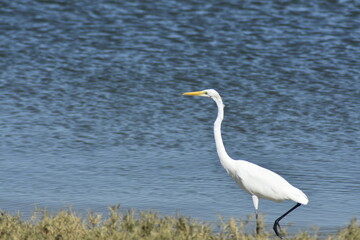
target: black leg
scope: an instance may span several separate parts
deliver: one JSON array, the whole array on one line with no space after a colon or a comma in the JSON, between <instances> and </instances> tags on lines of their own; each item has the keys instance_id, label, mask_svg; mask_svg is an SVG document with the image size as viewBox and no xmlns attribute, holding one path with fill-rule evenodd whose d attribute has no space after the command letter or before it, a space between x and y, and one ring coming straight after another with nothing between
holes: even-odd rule
<instances>
[{"instance_id":1,"label":"black leg","mask_svg":"<svg viewBox=\"0 0 360 240\"><path fill-rule=\"evenodd\" d=\"M282 219L291 212L302 204L298 203L288 211L275 220L273 227L273 229L276 234L279 238L282 238L282 236L280 236L279 230L281 231L280 225L279 223L281 219Z\"/></svg>"},{"instance_id":2,"label":"black leg","mask_svg":"<svg viewBox=\"0 0 360 240\"><path fill-rule=\"evenodd\" d=\"M260 229L258 217L258 213L256 210L256 235L259 235L260 233Z\"/></svg>"}]
</instances>

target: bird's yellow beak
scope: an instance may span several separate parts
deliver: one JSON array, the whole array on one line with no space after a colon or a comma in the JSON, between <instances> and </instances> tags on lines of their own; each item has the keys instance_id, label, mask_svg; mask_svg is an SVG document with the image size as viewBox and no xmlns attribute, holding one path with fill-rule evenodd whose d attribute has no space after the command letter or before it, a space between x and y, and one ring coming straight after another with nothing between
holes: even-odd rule
<instances>
[{"instance_id":1,"label":"bird's yellow beak","mask_svg":"<svg viewBox=\"0 0 360 240\"><path fill-rule=\"evenodd\" d=\"M196 91L192 92L188 92L182 94L184 95L191 96L202 96L207 92L203 91Z\"/></svg>"}]
</instances>

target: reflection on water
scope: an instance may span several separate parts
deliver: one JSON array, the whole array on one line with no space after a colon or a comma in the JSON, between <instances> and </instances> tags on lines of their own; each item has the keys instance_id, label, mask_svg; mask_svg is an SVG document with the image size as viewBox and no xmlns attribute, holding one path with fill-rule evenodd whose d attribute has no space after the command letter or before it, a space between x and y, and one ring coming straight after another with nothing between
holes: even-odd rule
<instances>
[{"instance_id":1,"label":"reflection on water","mask_svg":"<svg viewBox=\"0 0 360 240\"><path fill-rule=\"evenodd\" d=\"M106 206L121 203L125 208L154 209L167 214L179 213L197 218L215 220L217 214L244 218L254 212L250 197L238 189L219 164L212 136L212 125L216 115L216 105L209 99L191 99L181 96L182 92L214 88L222 94L226 106L223 133L225 145L231 157L249 160L279 173L306 193L310 200L309 205L298 209L286 219L299 229L313 225L331 229L346 224L352 216L358 216L360 207L358 201L360 181L358 177L360 142L359 90L360 6L353 1L319 1L315 3L302 1L234 2L229 0L212 3L199 1L117 2L103 0L95 3L86 1L66 2L52 0L42 1L1 3L0 20L3 25L0 36L0 108L1 134L0 155L1 209L28 213L37 205L56 209L71 204L75 209L104 211ZM260 211L264 213L269 224L294 203L260 202Z\"/></svg>"}]
</instances>

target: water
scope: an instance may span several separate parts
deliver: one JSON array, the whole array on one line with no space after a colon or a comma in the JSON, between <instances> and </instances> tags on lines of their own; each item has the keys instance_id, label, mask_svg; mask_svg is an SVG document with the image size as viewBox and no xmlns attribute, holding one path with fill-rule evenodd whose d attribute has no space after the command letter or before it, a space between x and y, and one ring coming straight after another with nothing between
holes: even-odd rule
<instances>
[{"instance_id":1,"label":"water","mask_svg":"<svg viewBox=\"0 0 360 240\"><path fill-rule=\"evenodd\" d=\"M177 213L203 220L215 221L218 216L244 218L254 212L250 196L239 189L221 167L216 154L211 126L216 116L216 106L210 99L182 97L183 92L214 88L221 93L226 104L223 137L227 150L233 158L249 160L279 173L308 195L310 202L287 217L283 224L292 223L291 229L295 231L313 226L332 232L347 224L353 216L359 216L360 116L360 6L357 1L222 1L112 1L108 0L86 1L39 0L35 1L0 1L0 16L0 113L1 130L0 153L0 208L8 212L20 211L25 215L30 214L35 206L56 210L71 205L75 210L105 212L107 206L120 203L123 208L151 209L170 215ZM275 218L292 206L292 202L275 203L263 200L259 204L269 228Z\"/></svg>"}]
</instances>

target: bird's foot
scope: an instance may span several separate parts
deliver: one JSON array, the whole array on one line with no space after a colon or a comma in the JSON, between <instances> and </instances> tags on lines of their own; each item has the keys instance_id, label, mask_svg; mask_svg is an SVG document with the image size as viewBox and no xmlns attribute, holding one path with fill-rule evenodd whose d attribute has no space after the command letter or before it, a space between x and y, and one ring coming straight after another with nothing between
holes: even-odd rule
<instances>
[{"instance_id":1,"label":"bird's foot","mask_svg":"<svg viewBox=\"0 0 360 240\"><path fill-rule=\"evenodd\" d=\"M280 235L281 231L281 228L278 220L277 220L274 222L273 229L277 236L281 239L284 237Z\"/></svg>"}]
</instances>

